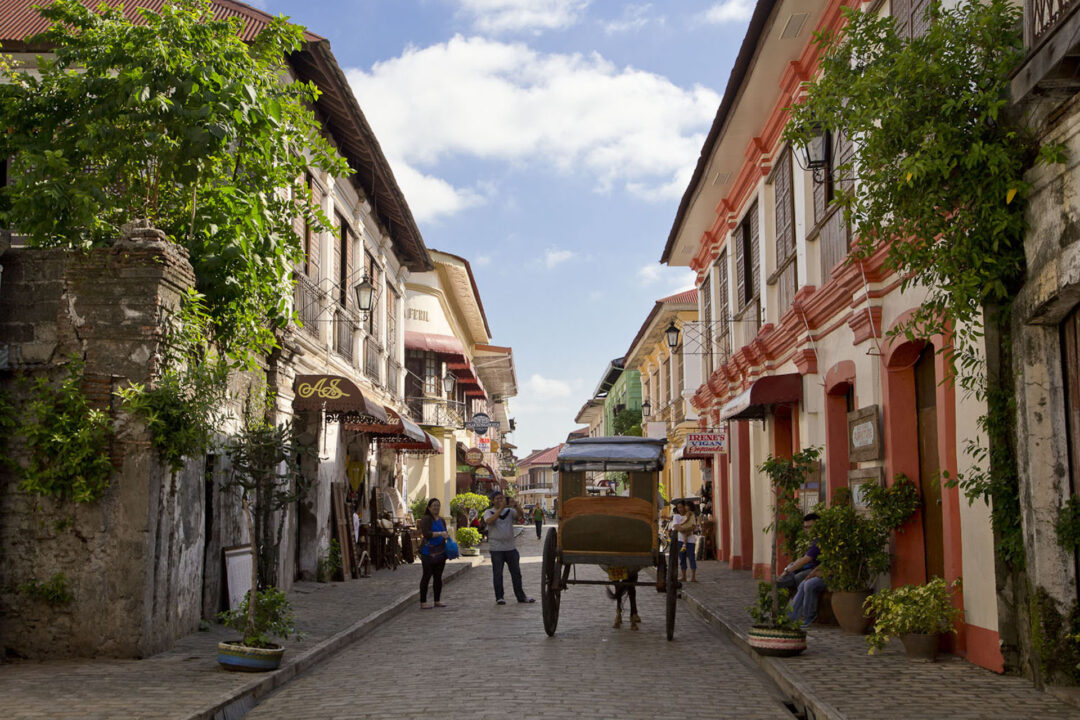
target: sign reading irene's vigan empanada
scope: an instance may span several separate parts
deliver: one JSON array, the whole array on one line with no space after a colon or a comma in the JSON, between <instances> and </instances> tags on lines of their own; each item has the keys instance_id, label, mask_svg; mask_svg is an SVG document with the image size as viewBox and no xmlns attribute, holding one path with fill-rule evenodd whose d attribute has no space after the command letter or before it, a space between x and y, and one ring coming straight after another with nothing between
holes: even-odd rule
<instances>
[{"instance_id":1,"label":"sign reading irene's vigan empanada","mask_svg":"<svg viewBox=\"0 0 1080 720\"><path fill-rule=\"evenodd\" d=\"M855 410L847 414L848 425L849 461L856 462L879 460L883 458L883 446L881 432L879 405L873 405Z\"/></svg>"}]
</instances>

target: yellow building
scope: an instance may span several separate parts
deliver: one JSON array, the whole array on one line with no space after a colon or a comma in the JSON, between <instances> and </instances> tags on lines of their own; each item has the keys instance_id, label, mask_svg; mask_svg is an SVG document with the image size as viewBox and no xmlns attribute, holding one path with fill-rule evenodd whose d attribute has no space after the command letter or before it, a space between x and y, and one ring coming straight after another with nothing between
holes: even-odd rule
<instances>
[{"instance_id":1,"label":"yellow building","mask_svg":"<svg viewBox=\"0 0 1080 720\"><path fill-rule=\"evenodd\" d=\"M650 437L666 437L668 441L662 481L670 498L698 496L709 475L708 469L702 466L709 461L682 459L682 450L688 434L699 431L698 415L689 401L701 382L698 358L684 363L684 353L693 353L693 342L677 342L675 348L670 347L667 331L674 327L681 337L688 330L692 333L698 318L698 296L695 288L656 301L629 348L624 361L624 368L639 370L642 393L643 434Z\"/></svg>"}]
</instances>

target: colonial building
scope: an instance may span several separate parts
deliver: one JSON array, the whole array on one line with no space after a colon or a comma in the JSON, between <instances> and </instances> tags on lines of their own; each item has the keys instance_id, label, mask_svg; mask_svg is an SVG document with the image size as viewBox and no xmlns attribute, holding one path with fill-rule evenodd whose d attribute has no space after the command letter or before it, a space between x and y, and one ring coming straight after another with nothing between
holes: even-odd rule
<instances>
[{"instance_id":1,"label":"colonial building","mask_svg":"<svg viewBox=\"0 0 1080 720\"><path fill-rule=\"evenodd\" d=\"M641 380L643 419L651 437L665 437L668 441L664 451L666 459L661 479L670 497L698 496L703 486L702 463L711 464L711 455L688 458L684 448L688 434L700 431L697 410L688 402L700 385L701 379L697 355L687 355L685 351L697 346L690 342L679 343L680 333L683 337L695 334L698 315L698 294L696 288L657 300L631 344L624 361L626 367L636 369ZM691 358L688 373L685 357Z\"/></svg>"},{"instance_id":2,"label":"colonial building","mask_svg":"<svg viewBox=\"0 0 1080 720\"><path fill-rule=\"evenodd\" d=\"M558 474L552 469L563 443L554 447L535 451L518 463L519 476L518 489L518 497L523 506L539 506L547 513L557 512Z\"/></svg>"},{"instance_id":3,"label":"colonial building","mask_svg":"<svg viewBox=\"0 0 1080 720\"><path fill-rule=\"evenodd\" d=\"M853 234L838 207L829 202L841 181L828 170L815 174L800 168L795 149L780 141L789 106L798 101L801 84L817 73L819 58L812 34L839 30L843 1L759 0L719 108L674 222L660 261L696 270L703 346L699 361L703 381L692 399L704 426L729 425L729 452L713 458L718 555L736 568L767 576L770 565L770 539L764 529L770 522L774 495L760 465L769 455L784 456L809 445L824 448L820 477L801 491L803 503L827 502L835 489L865 482L890 483L901 472L920 486L923 506L895 537L894 558L888 580L892 585L963 577L964 620L952 642L955 652L989 669L1002 670L993 537L987 504L962 498L956 488L943 485L940 473L966 471L970 461L961 451L985 408L955 390L941 354L943 338L928 342L887 339L887 332L912 314L926 296L924 290L899 291L900 279L884 265L884 251L862 261L846 262ZM920 23L910 22L913 3L906 3L905 32L919 31ZM857 453L849 454L849 428L859 426ZM836 142L832 157L845 157L851 148ZM868 11L889 12L889 3L877 2Z\"/></svg>"},{"instance_id":4,"label":"colonial building","mask_svg":"<svg viewBox=\"0 0 1080 720\"><path fill-rule=\"evenodd\" d=\"M512 427L506 402L518 392L511 348L491 345L491 332L470 264L464 258L433 250L434 269L412 275L407 283L405 321L406 397L413 416L449 450L438 456L415 459L408 464L408 493L410 497L437 497L446 508L451 498L459 492L474 491L487 493L496 488L507 489L501 470L507 466L500 447ZM483 427L472 424L479 414L487 418Z\"/></svg>"}]
</instances>

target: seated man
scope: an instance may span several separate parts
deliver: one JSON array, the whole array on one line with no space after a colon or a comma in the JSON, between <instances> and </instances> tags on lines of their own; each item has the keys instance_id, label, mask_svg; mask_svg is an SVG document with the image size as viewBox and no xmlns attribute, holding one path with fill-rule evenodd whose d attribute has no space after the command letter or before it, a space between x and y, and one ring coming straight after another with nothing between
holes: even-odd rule
<instances>
[{"instance_id":1,"label":"seated man","mask_svg":"<svg viewBox=\"0 0 1080 720\"><path fill-rule=\"evenodd\" d=\"M825 582L821 575L818 557L820 553L815 539L812 538L810 546L804 556L789 564L782 575L777 578L777 586L789 589L797 587L796 595L791 601L788 615L793 619L802 620L804 630L813 622L817 615L819 599L826 588ZM818 517L815 513L804 515L804 529L808 534L812 533L813 523Z\"/></svg>"},{"instance_id":2,"label":"seated man","mask_svg":"<svg viewBox=\"0 0 1080 720\"><path fill-rule=\"evenodd\" d=\"M778 587L794 591L805 578L819 565L818 557L820 552L812 530L814 522L818 519L818 515L814 513L804 515L803 522L804 532L811 537L811 542L805 554L785 567L783 573L777 577L776 582Z\"/></svg>"}]
</instances>

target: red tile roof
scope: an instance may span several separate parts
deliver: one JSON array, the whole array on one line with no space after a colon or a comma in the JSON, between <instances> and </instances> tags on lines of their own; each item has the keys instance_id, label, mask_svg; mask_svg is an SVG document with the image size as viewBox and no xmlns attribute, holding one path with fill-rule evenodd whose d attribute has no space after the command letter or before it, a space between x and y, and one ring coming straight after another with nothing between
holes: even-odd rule
<instances>
[{"instance_id":1,"label":"red tile roof","mask_svg":"<svg viewBox=\"0 0 1080 720\"><path fill-rule=\"evenodd\" d=\"M692 288L664 298L659 299L657 303L688 304L697 304L698 296L698 292L696 288Z\"/></svg>"},{"instance_id":2,"label":"red tile roof","mask_svg":"<svg viewBox=\"0 0 1080 720\"><path fill-rule=\"evenodd\" d=\"M0 0L0 41L22 41L47 29L50 23L38 13L34 5L48 5L48 0ZM213 0L212 11L215 19L239 18L243 25L240 36L244 41L251 41L268 25L273 16L244 4L230 0ZM123 15L137 23L143 22L139 10L145 8L159 13L168 0L82 0L83 4L92 9L103 3L113 8L123 7ZM317 42L323 38L306 31L306 39Z\"/></svg>"},{"instance_id":3,"label":"red tile roof","mask_svg":"<svg viewBox=\"0 0 1080 720\"><path fill-rule=\"evenodd\" d=\"M561 443L556 446L538 451L518 462L518 468L554 464L559 452L566 443Z\"/></svg>"}]
</instances>

